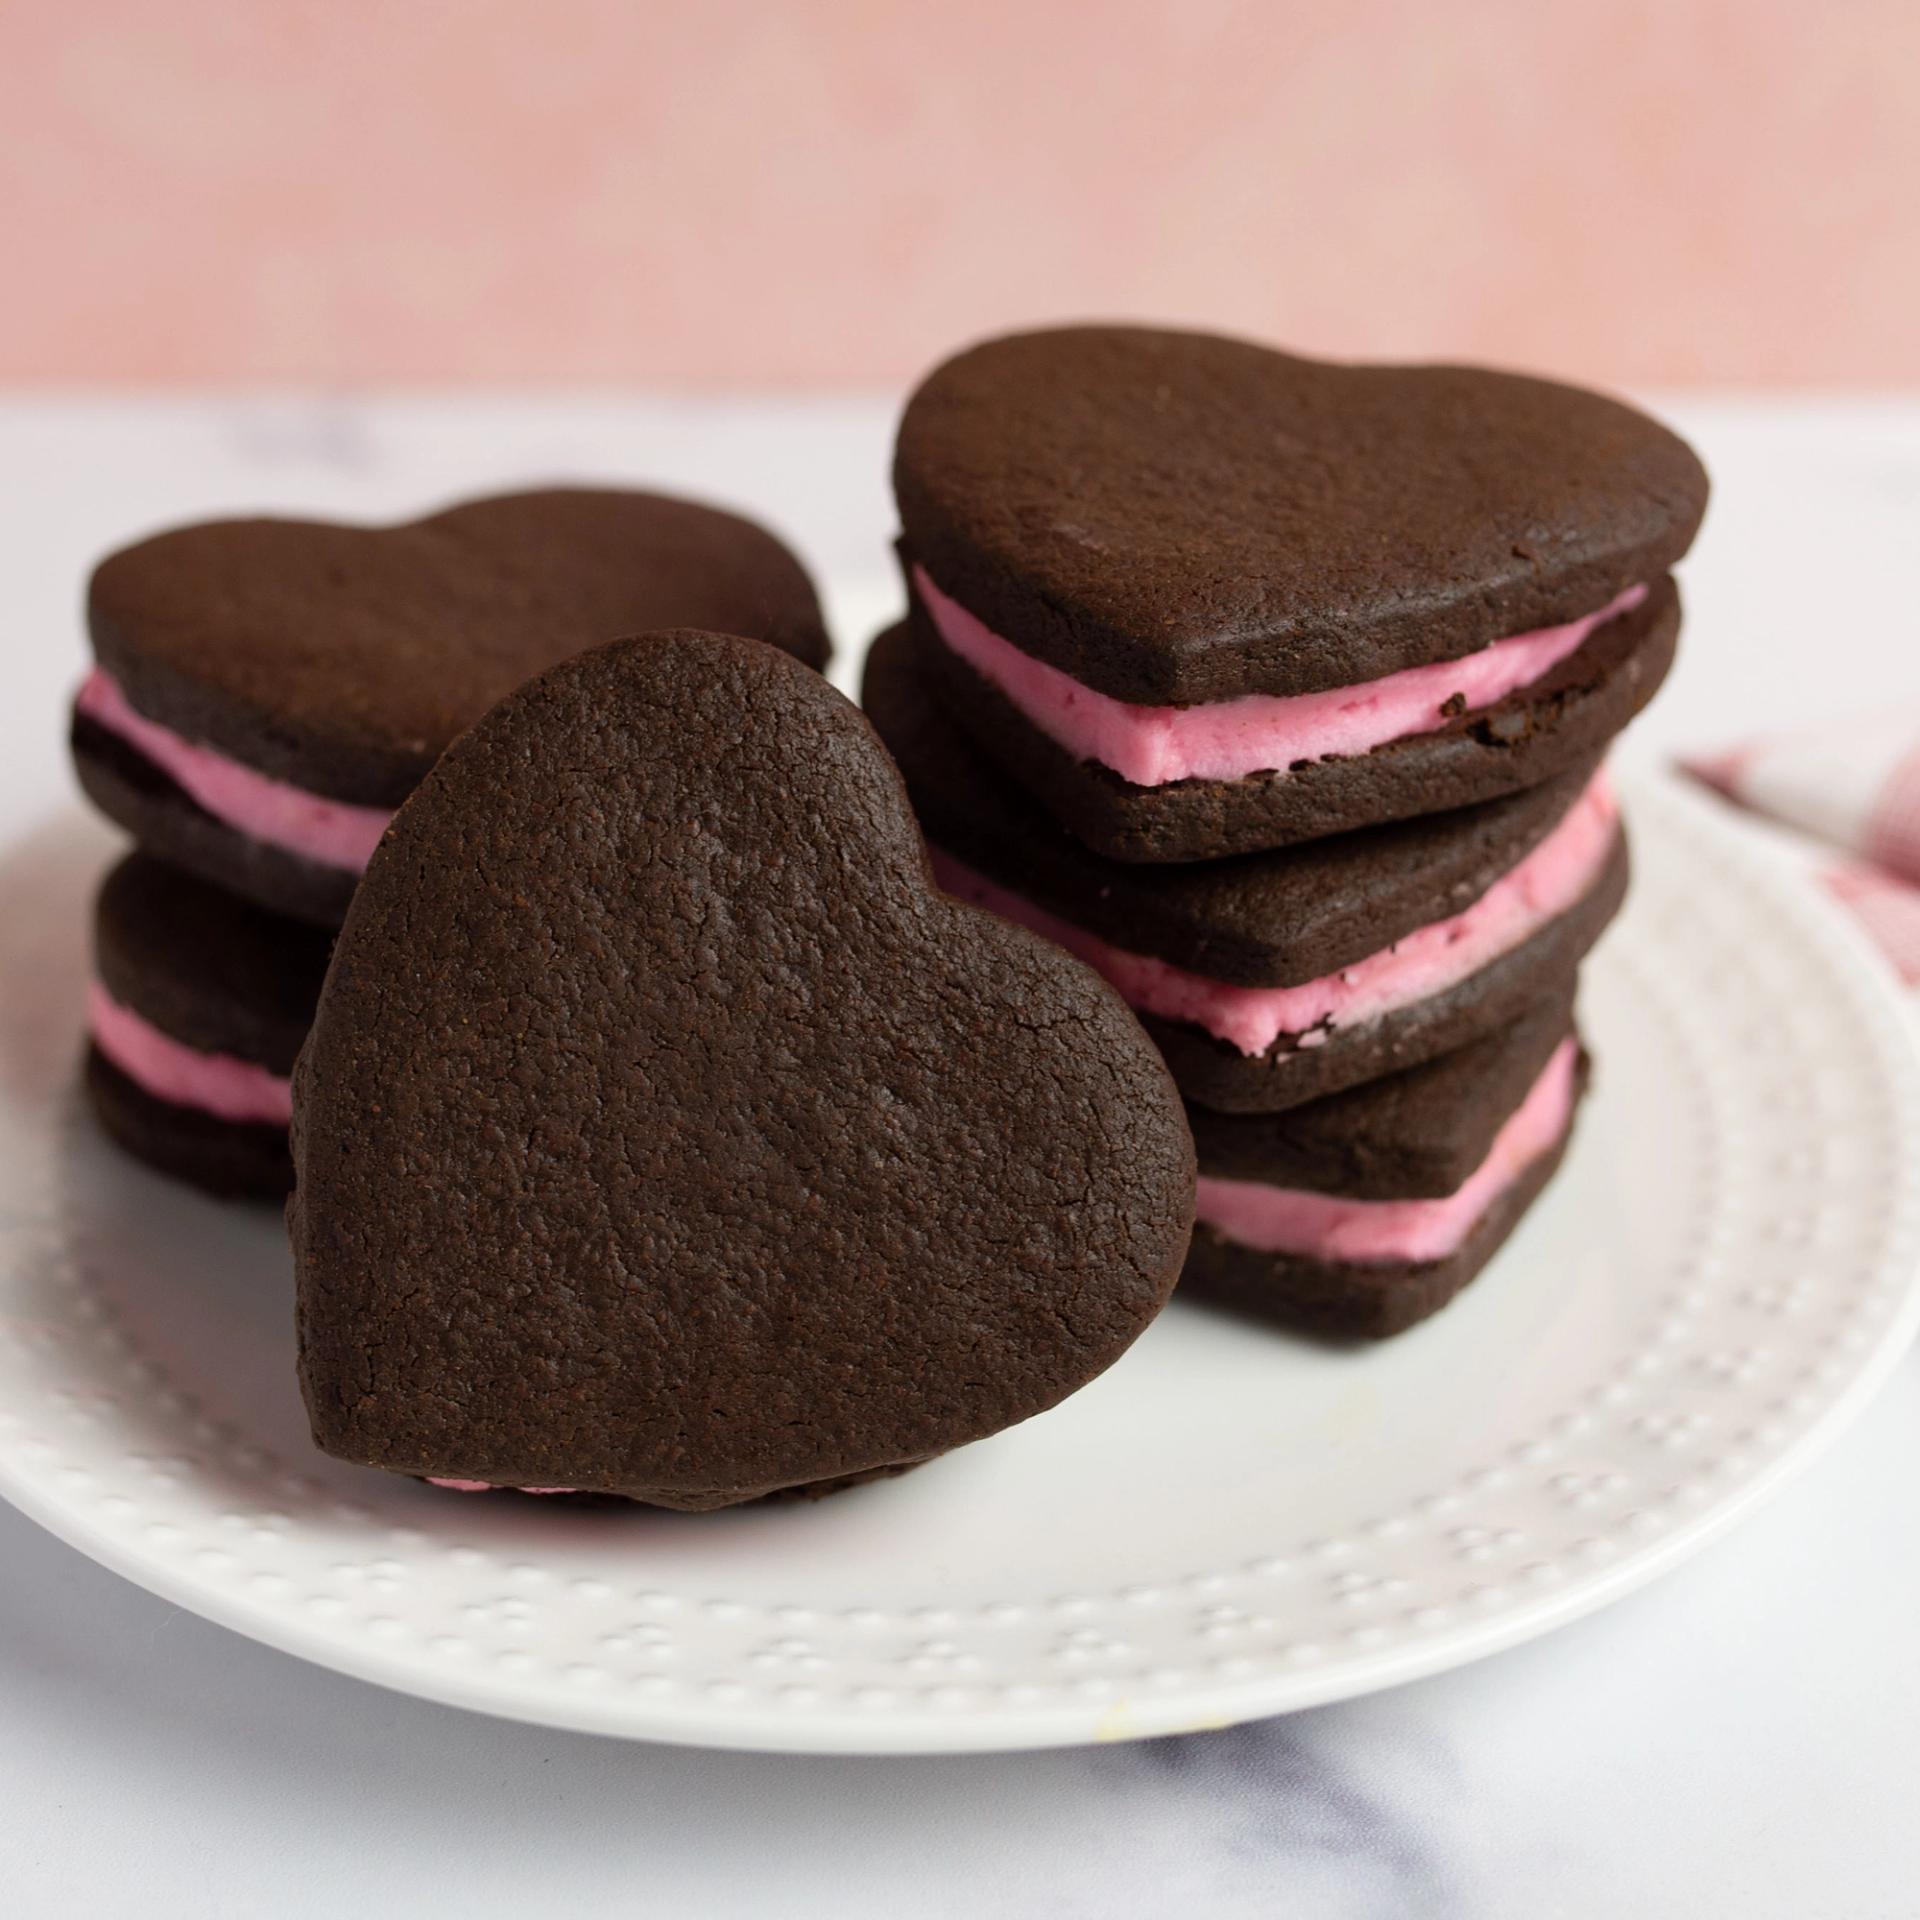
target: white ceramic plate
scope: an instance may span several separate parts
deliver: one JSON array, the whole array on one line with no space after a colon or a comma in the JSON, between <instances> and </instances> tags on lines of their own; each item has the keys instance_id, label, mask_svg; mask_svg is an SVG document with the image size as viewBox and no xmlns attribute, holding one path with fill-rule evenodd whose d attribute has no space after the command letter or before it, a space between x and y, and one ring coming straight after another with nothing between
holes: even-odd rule
<instances>
[{"instance_id":1,"label":"white ceramic plate","mask_svg":"<svg viewBox=\"0 0 1920 1920\"><path fill-rule=\"evenodd\" d=\"M1073 1743L1211 1726L1363 1692L1471 1659L1596 1608L1675 1561L1760 1497L1864 1403L1915 1325L1920 1098L1902 1010L1798 878L1705 803L1658 784L1628 789L1638 873L1631 908L1590 969L1584 1011L1600 1074L1565 1172L1493 1267L1439 1319L1380 1350L1329 1351L1176 1303L1120 1365L1058 1411L899 1480L821 1502L705 1516L568 1511L527 1499L451 1496L316 1457L293 1389L289 1267L276 1217L202 1201L123 1161L93 1135L72 1085L87 892L112 843L73 815L1 855L0 1138L0 1492L85 1552L182 1605L288 1651L402 1690L496 1713L633 1737L778 1750L911 1751Z\"/></svg>"}]
</instances>

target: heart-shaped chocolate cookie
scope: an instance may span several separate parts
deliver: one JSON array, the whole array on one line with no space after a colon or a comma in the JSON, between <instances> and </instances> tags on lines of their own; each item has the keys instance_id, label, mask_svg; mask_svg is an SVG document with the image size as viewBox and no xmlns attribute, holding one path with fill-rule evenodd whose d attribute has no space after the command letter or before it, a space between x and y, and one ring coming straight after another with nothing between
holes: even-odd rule
<instances>
[{"instance_id":1,"label":"heart-shaped chocolate cookie","mask_svg":"<svg viewBox=\"0 0 1920 1920\"><path fill-rule=\"evenodd\" d=\"M552 669L505 700L451 748L400 812L352 903L295 1081L293 1235L304 1391L319 1445L356 1463L468 1482L593 1490L702 1509L924 1460L1047 1408L1111 1364L1160 1308L1179 1270L1192 1215L1192 1145L1166 1069L1118 997L1061 950L936 892L900 777L859 711L792 659L754 642L684 631L613 644Z\"/></svg>"},{"instance_id":2,"label":"heart-shaped chocolate cookie","mask_svg":"<svg viewBox=\"0 0 1920 1920\"><path fill-rule=\"evenodd\" d=\"M416 522L384 528L274 519L208 522L165 532L107 557L91 580L87 613L98 665L77 700L73 747L88 794L153 852L278 911L334 926L387 819L451 740L517 684L572 653L624 633L689 624L770 641L818 668L829 651L814 588L800 562L766 529L733 514L678 498L627 490L562 488L477 499Z\"/></svg>"},{"instance_id":3,"label":"heart-shaped chocolate cookie","mask_svg":"<svg viewBox=\"0 0 1920 1920\"><path fill-rule=\"evenodd\" d=\"M917 645L972 732L1096 851L1128 860L1183 860L1258 850L1517 791L1596 753L1652 693L1671 660L1679 612L1668 570L1691 543L1707 498L1705 472L1685 444L1648 417L1600 394L1472 367L1335 366L1212 335L1083 326L992 340L944 363L914 393L901 424L894 471Z\"/></svg>"}]
</instances>

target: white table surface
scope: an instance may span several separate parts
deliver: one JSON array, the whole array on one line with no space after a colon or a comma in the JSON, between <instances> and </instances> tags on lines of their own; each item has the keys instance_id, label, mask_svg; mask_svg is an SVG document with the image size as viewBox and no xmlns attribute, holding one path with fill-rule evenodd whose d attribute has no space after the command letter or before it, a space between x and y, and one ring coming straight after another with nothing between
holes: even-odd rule
<instances>
[{"instance_id":1,"label":"white table surface","mask_svg":"<svg viewBox=\"0 0 1920 1920\"><path fill-rule=\"evenodd\" d=\"M1763 1511L1676 1574L1595 1619L1471 1668L1374 1698L1220 1734L1061 1754L905 1761L765 1758L635 1746L490 1721L378 1691L246 1642L119 1581L0 1505L0 1914L15 1920L330 1915L969 1916L1525 1916L1735 1916L1748 1920L1906 1920L1920 1909L1920 1525L1920 1360L1911 1355L1862 1422ZM138 396L0 399L0 571L10 607L0 832L28 828L64 759L62 699L83 659L77 604L87 564L104 549L159 522L217 511L283 509L382 517L496 485L575 475L660 483L745 505L782 527L829 580L843 638L888 612L886 453L892 407L881 400L693 402L575 394L549 397L152 399ZM1920 401L1670 404L1714 470L1716 502L1685 580L1689 611L1679 670L1628 749L1645 755L1904 699L1920 717Z\"/></svg>"}]
</instances>

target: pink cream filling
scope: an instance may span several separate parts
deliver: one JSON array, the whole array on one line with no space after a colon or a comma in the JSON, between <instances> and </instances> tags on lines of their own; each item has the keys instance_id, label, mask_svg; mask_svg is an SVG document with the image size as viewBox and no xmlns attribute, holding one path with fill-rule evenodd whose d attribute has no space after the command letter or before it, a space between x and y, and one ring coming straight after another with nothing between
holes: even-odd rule
<instances>
[{"instance_id":1,"label":"pink cream filling","mask_svg":"<svg viewBox=\"0 0 1920 1920\"><path fill-rule=\"evenodd\" d=\"M555 1495L575 1492L574 1488L556 1487L536 1487L504 1488L495 1483L463 1479L427 1476L429 1485L461 1493L479 1493L497 1490L513 1490L532 1495Z\"/></svg>"},{"instance_id":2,"label":"pink cream filling","mask_svg":"<svg viewBox=\"0 0 1920 1920\"><path fill-rule=\"evenodd\" d=\"M1367 1201L1203 1175L1197 1181L1196 1218L1228 1239L1261 1252L1297 1255L1348 1264L1415 1263L1442 1259L1458 1250L1476 1223L1523 1172L1559 1141L1570 1123L1574 1103L1577 1044L1571 1036L1561 1044L1525 1098L1501 1128L1485 1160L1453 1194L1439 1199Z\"/></svg>"},{"instance_id":3,"label":"pink cream filling","mask_svg":"<svg viewBox=\"0 0 1920 1920\"><path fill-rule=\"evenodd\" d=\"M1615 837L1619 808L1604 770L1598 773L1554 829L1522 860L1461 913L1430 924L1335 974L1292 987L1249 987L1223 982L1111 945L1004 889L938 849L932 850L937 881L945 890L1051 939L1094 967L1136 1010L1201 1027L1250 1058L1263 1055L1284 1037L1303 1047L1320 1043L1328 1029L1360 1025L1448 989L1519 945L1585 896L1605 864Z\"/></svg>"},{"instance_id":4,"label":"pink cream filling","mask_svg":"<svg viewBox=\"0 0 1920 1920\"><path fill-rule=\"evenodd\" d=\"M1596 613L1563 625L1503 638L1457 660L1406 669L1357 686L1291 696L1256 694L1188 707L1137 705L1107 697L1014 646L945 594L917 564L913 580L942 640L1013 703L1033 724L1080 760L1098 761L1135 786L1154 787L1188 779L1233 780L1331 756L1359 756L1396 739L1436 730L1448 723L1454 700L1477 712L1540 680L1580 647L1598 626L1638 605L1648 594L1645 584L1629 587Z\"/></svg>"},{"instance_id":5,"label":"pink cream filling","mask_svg":"<svg viewBox=\"0 0 1920 1920\"><path fill-rule=\"evenodd\" d=\"M392 817L390 811L327 799L262 774L207 747L195 743L136 712L114 678L96 666L78 692L75 707L80 714L123 739L164 772L205 811L248 836L316 863L356 873L364 869Z\"/></svg>"},{"instance_id":6,"label":"pink cream filling","mask_svg":"<svg viewBox=\"0 0 1920 1920\"><path fill-rule=\"evenodd\" d=\"M198 1051L172 1038L114 999L96 979L87 988L87 1017L92 1038L109 1061L150 1094L171 1104L207 1112L225 1121L287 1127L291 1116L291 1082L262 1066L231 1055Z\"/></svg>"}]
</instances>

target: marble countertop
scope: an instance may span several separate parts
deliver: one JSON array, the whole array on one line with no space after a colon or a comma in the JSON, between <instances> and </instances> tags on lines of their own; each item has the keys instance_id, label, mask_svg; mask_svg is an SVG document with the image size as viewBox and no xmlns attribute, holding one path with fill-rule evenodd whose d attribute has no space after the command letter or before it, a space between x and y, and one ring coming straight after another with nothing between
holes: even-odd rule
<instances>
[{"instance_id":1,"label":"marble countertop","mask_svg":"<svg viewBox=\"0 0 1920 1920\"><path fill-rule=\"evenodd\" d=\"M1770 1504L1681 1570L1596 1618L1476 1666L1376 1697L1224 1733L1081 1752L910 1761L797 1759L681 1752L499 1723L391 1695L256 1646L134 1589L0 1506L0 1910L11 1916L510 1914L1077 1916L1594 1917L1734 1914L1749 1920L1903 1920L1920 1913L1920 1543L1911 1490L1920 1451L1920 1360L1911 1355L1857 1426ZM99 550L160 521L244 507L384 516L496 484L575 475L655 482L747 505L786 530L826 577L843 636L877 625L895 600L886 558L886 399L693 401L571 394L504 397L20 398L0 400L0 542L14 638L0 801L11 834L64 756L59 702L81 663L78 586ZM1911 578L1920 540L1920 401L1674 401L1666 409L1701 447L1717 483L1706 535L1684 574L1690 614L1679 670L1628 750L1664 754L1795 721L1920 698Z\"/></svg>"}]
</instances>

